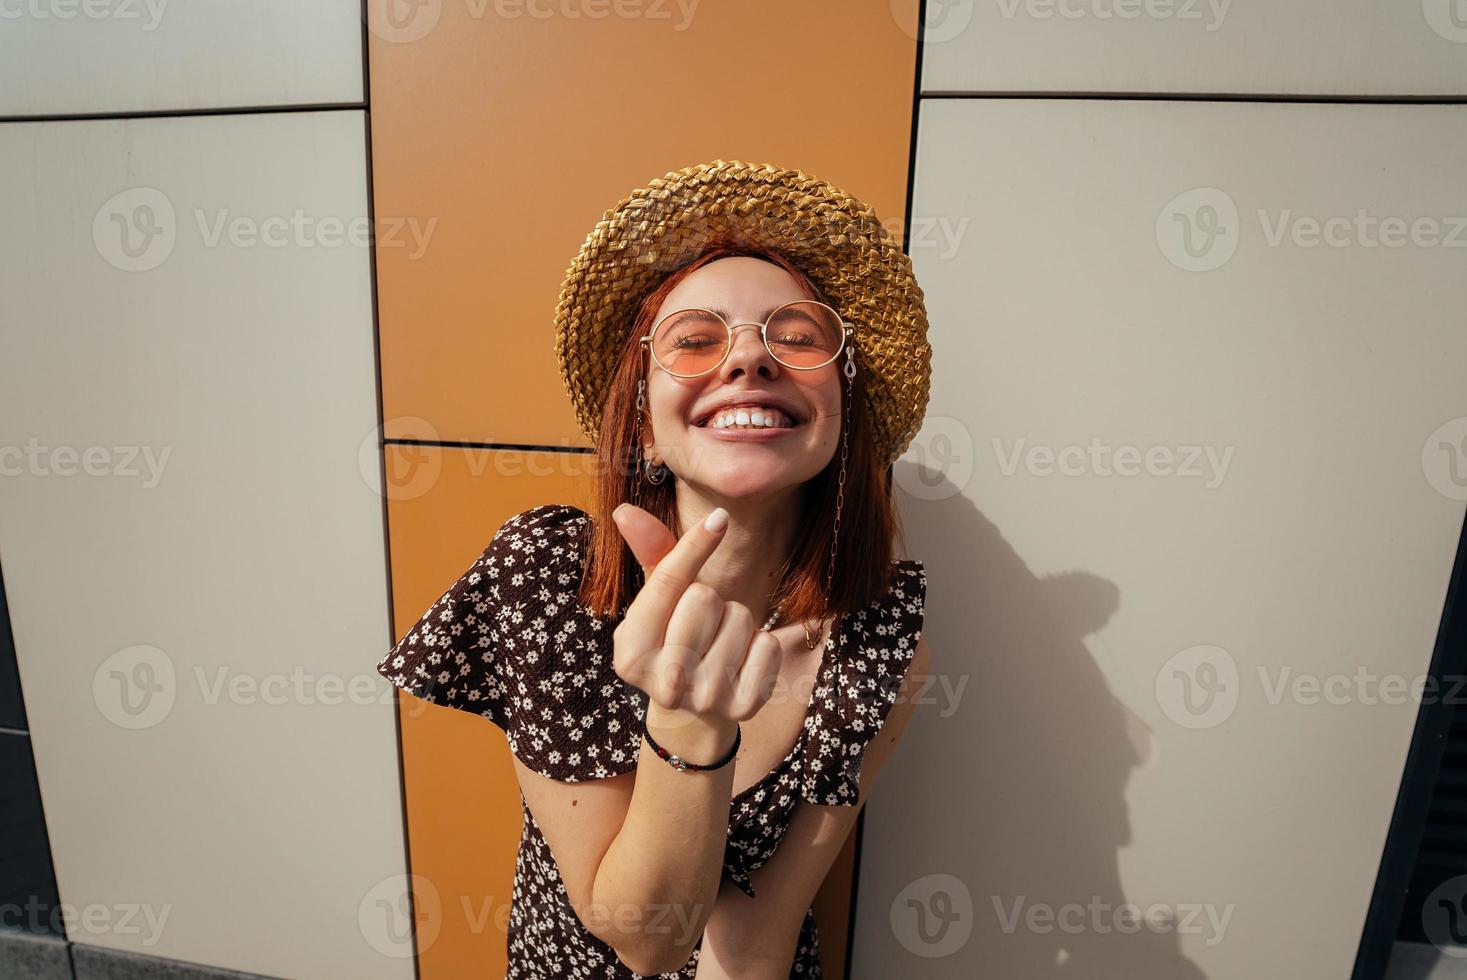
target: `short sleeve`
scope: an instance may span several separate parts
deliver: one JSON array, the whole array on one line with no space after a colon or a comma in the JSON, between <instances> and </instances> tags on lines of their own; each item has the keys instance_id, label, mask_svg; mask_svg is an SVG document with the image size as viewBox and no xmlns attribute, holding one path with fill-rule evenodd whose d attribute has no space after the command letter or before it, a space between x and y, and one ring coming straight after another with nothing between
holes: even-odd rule
<instances>
[{"instance_id":1,"label":"short sleeve","mask_svg":"<svg viewBox=\"0 0 1467 980\"><path fill-rule=\"evenodd\" d=\"M635 769L645 707L613 669L613 622L592 612L578 601L590 515L571 505L547 503L514 515L502 525L483 552L380 660L376 669L395 686L425 701L478 714L504 731L510 749L528 768L553 779L569 782L615 776Z\"/></svg>"},{"instance_id":2,"label":"short sleeve","mask_svg":"<svg viewBox=\"0 0 1467 980\"><path fill-rule=\"evenodd\" d=\"M805 800L814 804L853 806L859 802L860 775L865 750L880 730L897 699L914 656L925 618L926 574L922 561L914 559L895 560L893 579L887 593L843 621L836 636L836 663L816 688L812 736L806 742L801 791Z\"/></svg>"}]
</instances>

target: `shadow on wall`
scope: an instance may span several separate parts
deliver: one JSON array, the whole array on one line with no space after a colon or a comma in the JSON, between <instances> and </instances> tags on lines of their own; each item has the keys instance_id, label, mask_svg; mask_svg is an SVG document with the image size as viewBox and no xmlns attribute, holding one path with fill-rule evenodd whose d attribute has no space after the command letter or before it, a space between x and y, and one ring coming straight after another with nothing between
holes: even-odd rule
<instances>
[{"instance_id":1,"label":"shadow on wall","mask_svg":"<svg viewBox=\"0 0 1467 980\"><path fill-rule=\"evenodd\" d=\"M952 779L903 781L902 813L922 813L922 835L958 858L928 865L945 868L971 892L972 931L957 954L921 964L929 976L970 975L975 967L994 977L1192 980L1206 975L1182 954L1177 923L1164 921L1125 931L1116 929L1117 910L1128 902L1120 881L1117 852L1132 839L1124 791L1132 770L1145 763L1151 742L1149 726L1114 697L1084 638L1105 626L1120 604L1116 584L1081 571L1037 578L989 520L952 487L931 486L931 472L899 460L894 471L897 486L919 488L923 520L907 528L910 554L925 560L929 574L929 622L938 615L973 631L965 638L952 629L929 632L938 682L924 696L939 706L918 709L902 750L910 757L952 759ZM947 897L923 909L914 904L910 923L894 908L893 925L906 948L929 939L949 902ZM954 541L965 542L959 570L941 558Z\"/></svg>"}]
</instances>

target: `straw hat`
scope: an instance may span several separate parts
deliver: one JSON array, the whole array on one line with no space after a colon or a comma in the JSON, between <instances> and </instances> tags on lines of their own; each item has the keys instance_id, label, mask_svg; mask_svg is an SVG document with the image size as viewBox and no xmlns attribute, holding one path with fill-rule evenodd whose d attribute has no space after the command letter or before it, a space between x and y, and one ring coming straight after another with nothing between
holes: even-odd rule
<instances>
[{"instance_id":1,"label":"straw hat","mask_svg":"<svg viewBox=\"0 0 1467 980\"><path fill-rule=\"evenodd\" d=\"M669 173L636 190L604 213L566 272L555 316L555 347L562 376L582 429L595 441L609 384L641 300L665 277L718 243L766 248L780 252L814 282L841 316L853 324L856 368L865 372L865 391L878 457L890 463L906 449L921 423L929 399L931 351L923 293L913 274L910 260L870 206L826 182L801 171L738 161L718 160Z\"/></svg>"}]
</instances>

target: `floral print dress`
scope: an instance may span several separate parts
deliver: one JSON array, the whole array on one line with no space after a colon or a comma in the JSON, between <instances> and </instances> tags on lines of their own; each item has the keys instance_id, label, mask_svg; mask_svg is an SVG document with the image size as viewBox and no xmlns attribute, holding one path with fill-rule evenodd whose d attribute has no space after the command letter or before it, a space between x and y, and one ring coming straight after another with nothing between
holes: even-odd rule
<instances>
[{"instance_id":1,"label":"floral print dress","mask_svg":"<svg viewBox=\"0 0 1467 980\"><path fill-rule=\"evenodd\" d=\"M482 553L376 666L394 686L427 701L476 713L504 730L510 750L531 770L564 782L607 778L636 770L648 696L616 675L612 659L615 618L596 616L576 598L592 525L589 514L568 504L543 504L506 520ZM820 663L802 733L788 755L760 781L731 799L723 876L754 898L750 875L773 856L799 804L855 806L863 753L895 702L923 624L926 578L920 560L895 560L890 587L882 597L839 621ZM521 795L523 821L508 929L508 980L551 978L637 978L610 946L590 933L574 912L546 840ZM821 978L818 935L812 908L805 913L790 977ZM701 939L685 966L661 977L695 978Z\"/></svg>"}]
</instances>

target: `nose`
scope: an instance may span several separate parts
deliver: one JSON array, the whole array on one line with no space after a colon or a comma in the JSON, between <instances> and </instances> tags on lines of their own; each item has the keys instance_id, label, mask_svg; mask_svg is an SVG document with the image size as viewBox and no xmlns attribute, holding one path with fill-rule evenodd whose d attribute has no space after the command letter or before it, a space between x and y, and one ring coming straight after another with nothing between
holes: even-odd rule
<instances>
[{"instance_id":1,"label":"nose","mask_svg":"<svg viewBox=\"0 0 1467 980\"><path fill-rule=\"evenodd\" d=\"M766 378L777 377L780 367L764 343L762 335L762 323L737 323L730 326L731 339L729 352L720 369L721 380L728 381L739 377L741 373L757 373Z\"/></svg>"}]
</instances>

